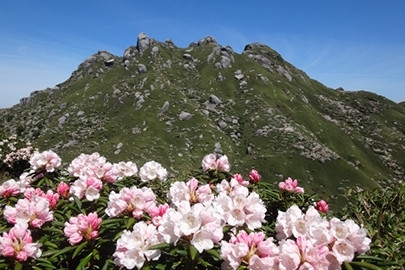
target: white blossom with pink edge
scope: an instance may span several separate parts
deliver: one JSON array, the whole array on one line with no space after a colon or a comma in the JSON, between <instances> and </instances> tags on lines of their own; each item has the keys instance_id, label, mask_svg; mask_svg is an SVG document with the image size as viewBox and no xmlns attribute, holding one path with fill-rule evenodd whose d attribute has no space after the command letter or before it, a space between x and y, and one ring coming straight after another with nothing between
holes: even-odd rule
<instances>
[{"instance_id":1,"label":"white blossom with pink edge","mask_svg":"<svg viewBox=\"0 0 405 270\"><path fill-rule=\"evenodd\" d=\"M221 215L226 223L232 226L243 226L245 223L249 228L253 230L260 227L265 220L265 214L267 210L259 196L256 192L249 192L248 188L247 188L238 184L237 183L228 195L228 189L223 189L224 191L219 193L212 203L219 210ZM223 188L223 182L219 187Z\"/></svg>"},{"instance_id":2,"label":"white blossom with pink edge","mask_svg":"<svg viewBox=\"0 0 405 270\"><path fill-rule=\"evenodd\" d=\"M40 153L36 151L32 156L29 161L31 166L34 170L44 170L47 172L54 172L55 169L60 167L61 165L61 158L55 153L51 150L47 151L45 151L41 153Z\"/></svg>"},{"instance_id":3,"label":"white blossom with pink edge","mask_svg":"<svg viewBox=\"0 0 405 270\"><path fill-rule=\"evenodd\" d=\"M230 171L230 164L226 155L224 155L217 159L217 156L214 154L209 154L205 156L202 161L202 168L204 172L209 171L207 170L226 171L226 172Z\"/></svg>"},{"instance_id":4,"label":"white blossom with pink edge","mask_svg":"<svg viewBox=\"0 0 405 270\"><path fill-rule=\"evenodd\" d=\"M310 265L317 265L318 269L328 269L330 264L336 265L352 261L356 253L362 254L369 250L371 241L367 236L367 230L357 225L354 221L350 219L343 221L337 218L333 218L328 222L326 218L320 216L319 212L311 205L304 214L295 204L285 212L280 211L276 221L275 232L276 230L278 240L282 240L279 247L287 251L280 260L280 270L282 262L291 267L296 264L295 250L298 248L301 258L308 257L306 260ZM284 240L293 236L298 241L294 244L291 239ZM331 248L325 251L325 247ZM286 269L295 269L297 268L283 268Z\"/></svg>"},{"instance_id":5,"label":"white blossom with pink edge","mask_svg":"<svg viewBox=\"0 0 405 270\"><path fill-rule=\"evenodd\" d=\"M265 235L261 232L252 232L249 234L244 231L240 231L237 235L233 235L229 241L230 242L221 241L221 246L220 255L223 260L222 269L238 269L241 264L243 263L248 266L247 269L278 269L279 261L279 249L273 242L273 238L269 238L264 241Z\"/></svg>"},{"instance_id":6,"label":"white blossom with pink edge","mask_svg":"<svg viewBox=\"0 0 405 270\"><path fill-rule=\"evenodd\" d=\"M117 193L112 191L109 196L109 201L107 207L105 211L109 217L115 217L125 212L131 214L135 218L141 218L145 212L149 212L151 208L156 207L156 196L150 188L144 187L140 189L134 186L130 188L123 188Z\"/></svg>"},{"instance_id":7,"label":"white blossom with pink edge","mask_svg":"<svg viewBox=\"0 0 405 270\"><path fill-rule=\"evenodd\" d=\"M13 179L11 179L4 182L0 185L0 197L6 198L18 195L21 191L18 182Z\"/></svg>"},{"instance_id":8,"label":"white blossom with pink edge","mask_svg":"<svg viewBox=\"0 0 405 270\"><path fill-rule=\"evenodd\" d=\"M215 243L218 243L223 237L223 233L222 229L224 224L220 215L213 205L205 205L198 203L191 205L189 201L182 201L179 205L178 209L169 208L162 217L162 222L158 229L163 238L166 243L172 243L176 244L179 239L184 236L190 241L190 244L194 246L200 253L204 250L212 249Z\"/></svg>"},{"instance_id":9,"label":"white blossom with pink edge","mask_svg":"<svg viewBox=\"0 0 405 270\"><path fill-rule=\"evenodd\" d=\"M70 187L70 194L74 195L80 199L86 198L87 200L92 201L99 199L100 195L100 191L102 187L102 181L97 178L93 177L89 177L86 179L79 179L74 182Z\"/></svg>"},{"instance_id":10,"label":"white blossom with pink edge","mask_svg":"<svg viewBox=\"0 0 405 270\"><path fill-rule=\"evenodd\" d=\"M129 269L137 268L141 269L146 261L154 260L158 260L161 254L161 250L149 250L149 246L150 247L157 244L163 243L163 239L153 224L147 225L145 222L141 221L134 225L132 232L127 230L125 230L117 241L116 250L113 256L115 257L114 261L115 265Z\"/></svg>"},{"instance_id":11,"label":"white blossom with pink edge","mask_svg":"<svg viewBox=\"0 0 405 270\"><path fill-rule=\"evenodd\" d=\"M187 182L177 181L171 184L171 186L167 195L169 201L173 204L178 207L181 201L188 201L191 203L195 203L199 202L205 205L211 203L214 197L214 196L210 187L209 184L199 185L197 178L192 178Z\"/></svg>"},{"instance_id":12,"label":"white blossom with pink edge","mask_svg":"<svg viewBox=\"0 0 405 270\"><path fill-rule=\"evenodd\" d=\"M31 226L35 228L40 228L46 222L53 221L53 211L50 211L49 202L46 198L42 197L37 197L31 201L26 198L18 200L15 206L16 207L6 206L3 214L7 222L15 224L16 223L27 223Z\"/></svg>"}]
</instances>

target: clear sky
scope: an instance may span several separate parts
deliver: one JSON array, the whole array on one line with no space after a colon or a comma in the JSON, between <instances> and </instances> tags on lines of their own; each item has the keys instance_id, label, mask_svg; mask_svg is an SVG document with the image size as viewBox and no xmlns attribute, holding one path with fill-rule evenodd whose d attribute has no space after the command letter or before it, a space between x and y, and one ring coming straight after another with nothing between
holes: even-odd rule
<instances>
[{"instance_id":1,"label":"clear sky","mask_svg":"<svg viewBox=\"0 0 405 270\"><path fill-rule=\"evenodd\" d=\"M9 107L18 103L20 98L27 96L33 91L52 87L66 80L84 59L100 50L106 50L121 57L126 48L136 44L137 35L142 32L159 41L170 39L179 47L186 47L193 41L211 35L222 45L229 45L240 54L247 43L260 42L270 46L281 54L283 58L305 72L311 77L332 88L342 87L346 90L365 90L377 93L397 102L405 101L405 0L329 0L280 0L220 1L208 0L192 1L168 0L150 1L122 0L69 0L65 1L47 0L1 0L0 5L0 108Z\"/></svg>"}]
</instances>

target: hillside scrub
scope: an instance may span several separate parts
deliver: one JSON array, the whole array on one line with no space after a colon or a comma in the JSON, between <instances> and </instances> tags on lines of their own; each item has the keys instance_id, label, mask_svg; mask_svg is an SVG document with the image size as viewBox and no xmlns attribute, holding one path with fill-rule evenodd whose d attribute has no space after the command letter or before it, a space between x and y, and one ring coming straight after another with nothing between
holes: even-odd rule
<instances>
[{"instance_id":1,"label":"hillside scrub","mask_svg":"<svg viewBox=\"0 0 405 270\"><path fill-rule=\"evenodd\" d=\"M401 250L404 218L398 205L403 204L404 186L396 196L392 189L388 195L397 205L391 206L385 198L379 198L377 191L367 191L347 194L351 204L344 211L345 215L329 210L327 202L320 200L316 194L308 194L298 181L289 178L279 183L279 189L274 189L264 181L256 169L245 175L230 172L231 165L226 155L209 154L203 158L200 169L195 170L192 174L185 173L175 178L170 178L166 169L155 161L149 161L139 168L132 162L109 163L107 159L96 152L92 154L81 154L64 167L58 155L49 149L43 152L35 152L30 156L27 168L18 179L5 179L0 188L0 206L4 219L0 220L0 265L2 269L118 269L124 267L128 269L270 269L388 269L400 269L403 262ZM374 207L382 210L376 215Z\"/></svg>"}]
</instances>

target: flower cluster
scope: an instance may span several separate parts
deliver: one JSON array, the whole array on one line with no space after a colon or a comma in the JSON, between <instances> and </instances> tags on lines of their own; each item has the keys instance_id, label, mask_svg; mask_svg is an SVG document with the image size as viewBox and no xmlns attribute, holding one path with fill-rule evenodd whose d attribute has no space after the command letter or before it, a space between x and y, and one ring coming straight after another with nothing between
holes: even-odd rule
<instances>
[{"instance_id":1,"label":"flower cluster","mask_svg":"<svg viewBox=\"0 0 405 270\"><path fill-rule=\"evenodd\" d=\"M277 234L276 237L283 245L287 245L289 252L284 254L285 260L294 264L295 268L289 269L296 269L304 263L311 265L315 269L328 269L329 265L336 262L339 264L352 261L356 253L362 254L369 250L369 245L371 241L367 236L367 230L358 226L353 220L349 219L343 221L337 218L333 218L329 220L321 216L317 210L311 205L304 214L296 205L292 205L286 212L279 211L276 223L275 230Z\"/></svg>"},{"instance_id":2,"label":"flower cluster","mask_svg":"<svg viewBox=\"0 0 405 270\"><path fill-rule=\"evenodd\" d=\"M88 214L89 215L80 214L76 217L70 217L69 222L65 222L64 233L68 240L71 245L75 245L82 241L83 239L88 240L95 239L98 235L98 231L102 220L98 217L97 213L93 212Z\"/></svg>"},{"instance_id":3,"label":"flower cluster","mask_svg":"<svg viewBox=\"0 0 405 270\"><path fill-rule=\"evenodd\" d=\"M33 243L33 240L31 236L31 232L28 228L27 223L16 223L12 229L8 232L4 232L2 237L0 235L0 251L2 256L15 258L18 261L26 261L30 257L36 259L40 257L42 253L41 248L40 250L41 244L39 243Z\"/></svg>"},{"instance_id":4,"label":"flower cluster","mask_svg":"<svg viewBox=\"0 0 405 270\"><path fill-rule=\"evenodd\" d=\"M49 151L45 151L40 153L37 151L31 156L30 161L31 166L35 171L39 171L54 172L56 168L57 168L61 166L61 159L57 154L50 150Z\"/></svg>"},{"instance_id":5,"label":"flower cluster","mask_svg":"<svg viewBox=\"0 0 405 270\"><path fill-rule=\"evenodd\" d=\"M38 234L42 231L62 236L58 243L66 247L54 252L44 251L43 256L73 252L72 259L84 250L85 258L79 263L90 264L99 261L102 251L106 262L130 269L143 267L157 261L163 256L191 256L193 262L198 262L198 256L205 264L216 263L227 269L339 269L342 263L352 261L356 255L369 251L370 240L365 229L360 227L352 220L328 219L320 213L329 211L326 201L319 201L304 212L295 204L284 211L278 211L277 219L266 216L268 202L262 201L260 185L261 177L258 171L252 169L246 182L240 174L216 173L229 171L230 166L226 156L217 158L213 153L204 157L202 165L205 176L216 177L213 181L205 181L204 177L194 176L182 181L167 180L168 171L155 161L146 162L139 170L133 162L110 163L98 153L88 155L82 154L71 162L65 174L53 184L54 189L42 190L31 185L40 180L48 189L51 185L46 177L58 174L61 160L52 150L33 154L31 160L32 170L16 181L11 179L0 185L0 199L6 201L3 216L12 227L0 237L0 254L16 261L25 262L30 258L37 259L41 256L41 242L33 243L30 228ZM294 195L305 192L296 181L289 178L279 184L280 189L287 192L278 193L282 199L285 194ZM54 245L44 234L38 241L44 241L44 248ZM208 263L201 258L207 254L217 254L216 258ZM268 223L275 224L274 235L265 235L271 230L264 228ZM166 198L158 198L157 188L166 190ZM63 266L73 267L74 263L70 262ZM184 258L172 263L182 263Z\"/></svg>"},{"instance_id":6,"label":"flower cluster","mask_svg":"<svg viewBox=\"0 0 405 270\"><path fill-rule=\"evenodd\" d=\"M284 182L280 182L279 185L279 187L281 190L293 193L304 193L304 189L303 188L298 186L298 182L295 178L295 180L290 179L292 178L287 178Z\"/></svg>"},{"instance_id":7,"label":"flower cluster","mask_svg":"<svg viewBox=\"0 0 405 270\"><path fill-rule=\"evenodd\" d=\"M226 171L226 172L230 171L230 165L228 159L226 155L222 156L219 158L214 154L209 154L204 157L202 161L202 170L205 172L209 170L222 171Z\"/></svg>"},{"instance_id":8,"label":"flower cluster","mask_svg":"<svg viewBox=\"0 0 405 270\"><path fill-rule=\"evenodd\" d=\"M33 154L36 150L30 143L23 140L14 135L0 141L0 169L4 170L10 173L14 176L19 176L25 169L29 168L29 161Z\"/></svg>"}]
</instances>

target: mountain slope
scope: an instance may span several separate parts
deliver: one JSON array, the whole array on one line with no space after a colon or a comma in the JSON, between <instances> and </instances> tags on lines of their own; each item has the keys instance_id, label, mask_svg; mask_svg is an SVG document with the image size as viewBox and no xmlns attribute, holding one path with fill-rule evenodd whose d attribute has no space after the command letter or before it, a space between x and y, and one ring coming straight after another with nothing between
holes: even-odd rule
<instances>
[{"instance_id":1,"label":"mountain slope","mask_svg":"<svg viewBox=\"0 0 405 270\"><path fill-rule=\"evenodd\" d=\"M2 130L22 136L38 145L41 150L52 149L60 155L66 163L81 153L99 152L111 161L132 160L140 165L152 159L161 163L173 173L198 167L204 155L211 152L228 155L234 171L245 173L253 167L259 170L265 180L275 183L289 176L299 179L303 185L334 196L342 193L344 189L355 186L372 187L403 179L405 162L403 155L405 132L405 108L381 96L363 91L352 92L331 89L310 78L303 72L284 60L278 53L266 45L255 43L247 45L242 54L237 54L229 46L223 47L211 37L203 38L186 48L179 48L171 41L159 42L141 33L138 37L137 46L128 47L121 58L104 51L100 51L86 59L72 74L69 79L53 88L33 92L30 97L21 99L20 104L1 112Z\"/></svg>"}]
</instances>

